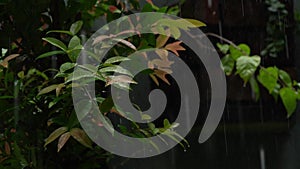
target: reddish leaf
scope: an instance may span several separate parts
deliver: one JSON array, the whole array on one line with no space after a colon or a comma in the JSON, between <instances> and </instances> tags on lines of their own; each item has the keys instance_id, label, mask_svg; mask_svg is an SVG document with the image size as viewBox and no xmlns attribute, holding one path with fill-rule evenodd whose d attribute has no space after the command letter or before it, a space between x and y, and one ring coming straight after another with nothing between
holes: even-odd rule
<instances>
[{"instance_id":1,"label":"reddish leaf","mask_svg":"<svg viewBox=\"0 0 300 169\"><path fill-rule=\"evenodd\" d=\"M130 42L126 40L122 39L114 38L116 39L112 39L119 42L125 45L134 50L137 50L135 46Z\"/></svg>"},{"instance_id":2,"label":"reddish leaf","mask_svg":"<svg viewBox=\"0 0 300 169\"><path fill-rule=\"evenodd\" d=\"M57 147L58 148L57 151L58 153L60 151L62 147L63 147L70 137L70 135L71 137L70 132L66 132L68 133L64 133L64 134L60 136Z\"/></svg>"},{"instance_id":3,"label":"reddish leaf","mask_svg":"<svg viewBox=\"0 0 300 169\"><path fill-rule=\"evenodd\" d=\"M10 146L8 142L5 142L5 151L6 155L11 155L11 151Z\"/></svg>"},{"instance_id":4,"label":"reddish leaf","mask_svg":"<svg viewBox=\"0 0 300 169\"><path fill-rule=\"evenodd\" d=\"M157 66L159 70L160 69L164 68L168 68L175 62L171 61L170 61L166 59L165 60L159 59L155 59L151 61L152 63L153 64Z\"/></svg>"},{"instance_id":5,"label":"reddish leaf","mask_svg":"<svg viewBox=\"0 0 300 169\"><path fill-rule=\"evenodd\" d=\"M93 42L92 45L94 45L106 39L111 38L111 36L106 35L102 35L97 37L96 37Z\"/></svg>"},{"instance_id":6,"label":"reddish leaf","mask_svg":"<svg viewBox=\"0 0 300 169\"><path fill-rule=\"evenodd\" d=\"M59 96L60 93L62 88L65 86L64 83L62 83L58 85L56 89L56 96Z\"/></svg>"},{"instance_id":7,"label":"reddish leaf","mask_svg":"<svg viewBox=\"0 0 300 169\"><path fill-rule=\"evenodd\" d=\"M183 42L179 41L178 41L167 45L166 45L165 49L169 50L170 51L171 51L178 56L179 56L178 51L183 51L186 49L179 45Z\"/></svg>"},{"instance_id":8,"label":"reddish leaf","mask_svg":"<svg viewBox=\"0 0 300 169\"><path fill-rule=\"evenodd\" d=\"M167 78L165 77L168 73L162 70L154 70L154 74L162 80L169 85L170 85L170 84Z\"/></svg>"},{"instance_id":9,"label":"reddish leaf","mask_svg":"<svg viewBox=\"0 0 300 169\"><path fill-rule=\"evenodd\" d=\"M155 50L156 54L161 58L163 58L161 59L167 58L168 54L168 51L164 49L159 49Z\"/></svg>"},{"instance_id":10,"label":"reddish leaf","mask_svg":"<svg viewBox=\"0 0 300 169\"><path fill-rule=\"evenodd\" d=\"M112 13L120 13L121 11L116 7L111 5L110 7L109 5L109 11Z\"/></svg>"},{"instance_id":11,"label":"reddish leaf","mask_svg":"<svg viewBox=\"0 0 300 169\"><path fill-rule=\"evenodd\" d=\"M131 77L124 75L120 75L116 76L111 76L107 78L107 81L105 86L107 86L118 83L132 83L136 84L136 83Z\"/></svg>"},{"instance_id":12,"label":"reddish leaf","mask_svg":"<svg viewBox=\"0 0 300 169\"><path fill-rule=\"evenodd\" d=\"M19 54L14 54L7 56L1 63L0 61L0 65L1 65L6 68L8 67L8 62L13 59L19 56Z\"/></svg>"},{"instance_id":13,"label":"reddish leaf","mask_svg":"<svg viewBox=\"0 0 300 169\"><path fill-rule=\"evenodd\" d=\"M158 87L159 85L158 79L152 74L149 74L149 75L155 83Z\"/></svg>"},{"instance_id":14,"label":"reddish leaf","mask_svg":"<svg viewBox=\"0 0 300 169\"><path fill-rule=\"evenodd\" d=\"M83 145L89 148L92 148L92 143L88 136L86 134L82 129L76 128L72 128L74 129L71 129L70 133L73 138Z\"/></svg>"}]
</instances>

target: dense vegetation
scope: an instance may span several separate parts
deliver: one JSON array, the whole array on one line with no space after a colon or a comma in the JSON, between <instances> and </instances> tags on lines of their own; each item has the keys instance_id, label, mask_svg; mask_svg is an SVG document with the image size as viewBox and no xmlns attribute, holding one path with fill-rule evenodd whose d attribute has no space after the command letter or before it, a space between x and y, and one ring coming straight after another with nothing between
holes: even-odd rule
<instances>
[{"instance_id":1,"label":"dense vegetation","mask_svg":"<svg viewBox=\"0 0 300 169\"><path fill-rule=\"evenodd\" d=\"M146 12L160 12L175 15L180 11L178 4L171 7L157 7L150 1L141 8L137 0L121 1L107 1L95 0L89 1L79 0L59 1L43 0L37 1L7 0L0 3L1 14L0 29L0 95L0 168L16 169L21 168L84 168L88 169L105 167L106 163L113 155L93 143L82 129L73 107L72 96L72 83L80 78L87 80L85 76L73 78L72 74L78 57L87 38L91 36L95 19L102 17L107 23L135 11ZM127 60L126 56L137 50L151 48L159 48L163 59L165 50L178 55L186 49L175 38L181 35L179 29L205 26L202 22L194 20L188 20L194 24L181 26L179 21L169 25L170 33L174 38L161 35L148 35L134 36L119 42L109 55L105 62L98 67L91 65L85 67L86 71L98 72L91 78L96 79L99 86L97 101L101 110L107 117L116 116L121 119L124 115L112 101L107 88L112 85L122 88L126 87L124 83L137 84L129 72L118 66L119 62ZM247 44L236 45L229 40L225 40L226 44L216 44L222 56L222 60L224 71L228 76L234 74L239 75L246 84L250 84L258 100L261 86L265 88L277 101L282 101L287 111L287 116L290 117L295 110L297 101L300 97L299 90L300 84L292 79L287 72L276 67L261 67L261 57L253 54ZM170 124L169 119L164 119L163 124L150 124L142 127L135 123L130 123L130 127L96 121L100 127L104 125L112 125L120 131L133 137L150 137L166 131L170 131L167 136L180 143L184 148L188 143L175 132L176 124ZM169 69L170 63L165 59L154 62L145 73L152 79L154 84L170 83L166 75L171 73ZM276 55L274 49L279 49L277 43L282 43L277 36L263 52L262 55ZM89 102L82 102L80 106L87 111L90 111ZM285 15L282 5L278 5L278 9ZM143 120L151 118L147 115L142 115ZM270 37L274 36L274 31L270 28ZM112 72L120 73L120 76L112 76ZM269 28L274 21L270 20ZM183 144L179 141L183 139Z\"/></svg>"}]
</instances>

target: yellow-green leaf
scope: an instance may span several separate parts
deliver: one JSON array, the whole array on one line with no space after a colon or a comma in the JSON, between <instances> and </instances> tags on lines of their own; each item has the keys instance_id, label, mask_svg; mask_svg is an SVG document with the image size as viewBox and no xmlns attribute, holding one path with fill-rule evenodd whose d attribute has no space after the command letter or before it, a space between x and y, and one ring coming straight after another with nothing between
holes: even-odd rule
<instances>
[{"instance_id":1,"label":"yellow-green leaf","mask_svg":"<svg viewBox=\"0 0 300 169\"><path fill-rule=\"evenodd\" d=\"M68 130L68 128L66 127L61 127L52 132L49 136L45 141L44 147L45 147L50 143L52 142Z\"/></svg>"},{"instance_id":2,"label":"yellow-green leaf","mask_svg":"<svg viewBox=\"0 0 300 169\"><path fill-rule=\"evenodd\" d=\"M53 84L55 85L52 85L42 89L38 94L39 95L45 94L50 92L54 90L56 90L56 88L60 85L57 84Z\"/></svg>"},{"instance_id":3,"label":"yellow-green leaf","mask_svg":"<svg viewBox=\"0 0 300 169\"><path fill-rule=\"evenodd\" d=\"M200 21L193 19L184 19L187 21L191 23L193 25L189 25L189 27L201 27L206 26L206 24Z\"/></svg>"}]
</instances>

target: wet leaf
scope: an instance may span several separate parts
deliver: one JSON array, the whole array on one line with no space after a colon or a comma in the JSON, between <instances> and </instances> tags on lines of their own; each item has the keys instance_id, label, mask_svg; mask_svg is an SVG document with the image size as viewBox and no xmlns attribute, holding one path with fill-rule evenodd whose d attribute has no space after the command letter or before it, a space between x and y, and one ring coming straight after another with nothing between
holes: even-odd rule
<instances>
[{"instance_id":1,"label":"wet leaf","mask_svg":"<svg viewBox=\"0 0 300 169\"><path fill-rule=\"evenodd\" d=\"M67 48L65 44L61 41L55 38L49 37L45 38L42 38L43 40L57 47L66 52L67 50Z\"/></svg>"},{"instance_id":2,"label":"wet leaf","mask_svg":"<svg viewBox=\"0 0 300 169\"><path fill-rule=\"evenodd\" d=\"M232 72L234 68L235 63L234 59L231 59L233 58L229 56L231 55L227 55L221 59L222 65L223 65L223 69L225 73L227 76L231 75Z\"/></svg>"},{"instance_id":3,"label":"wet leaf","mask_svg":"<svg viewBox=\"0 0 300 169\"><path fill-rule=\"evenodd\" d=\"M261 58L258 56L242 56L237 59L236 66L237 71L236 73L240 75L240 76L244 81L244 83L247 83L249 79L253 76L257 68L260 64Z\"/></svg>"},{"instance_id":4,"label":"wet leaf","mask_svg":"<svg viewBox=\"0 0 300 169\"><path fill-rule=\"evenodd\" d=\"M230 46L227 44L223 44L217 43L217 46L219 49L223 54L227 54L227 53L229 50Z\"/></svg>"},{"instance_id":5,"label":"wet leaf","mask_svg":"<svg viewBox=\"0 0 300 169\"><path fill-rule=\"evenodd\" d=\"M164 128L166 128L166 129L171 127L171 125L168 119L164 119L163 124L164 124Z\"/></svg>"},{"instance_id":6,"label":"wet leaf","mask_svg":"<svg viewBox=\"0 0 300 169\"><path fill-rule=\"evenodd\" d=\"M286 85L289 87L293 86L292 85L292 81L290 76L287 72L283 70L279 70L278 73L279 73L279 77L285 84Z\"/></svg>"},{"instance_id":7,"label":"wet leaf","mask_svg":"<svg viewBox=\"0 0 300 169\"><path fill-rule=\"evenodd\" d=\"M73 23L70 28L70 32L74 35L78 33L82 27L83 23L83 21L78 21L74 23Z\"/></svg>"},{"instance_id":8,"label":"wet leaf","mask_svg":"<svg viewBox=\"0 0 300 169\"><path fill-rule=\"evenodd\" d=\"M52 85L42 89L38 94L39 95L45 94L50 92L54 90L58 87L58 84L53 84L55 85Z\"/></svg>"},{"instance_id":9,"label":"wet leaf","mask_svg":"<svg viewBox=\"0 0 300 169\"><path fill-rule=\"evenodd\" d=\"M81 45L81 42L79 37L77 36L73 36L70 41L68 45L68 49L71 50L69 49L73 49L78 46Z\"/></svg>"},{"instance_id":10,"label":"wet leaf","mask_svg":"<svg viewBox=\"0 0 300 169\"><path fill-rule=\"evenodd\" d=\"M278 74L278 69L275 67L270 67L261 69L260 70L259 74L257 78L260 83L266 88L268 89L269 93L272 93L276 87L277 86Z\"/></svg>"},{"instance_id":11,"label":"wet leaf","mask_svg":"<svg viewBox=\"0 0 300 169\"><path fill-rule=\"evenodd\" d=\"M127 57L117 56L110 58L105 61L104 64L111 64L119 62L121 62L131 60Z\"/></svg>"},{"instance_id":12,"label":"wet leaf","mask_svg":"<svg viewBox=\"0 0 300 169\"><path fill-rule=\"evenodd\" d=\"M67 142L71 135L70 132L68 132L63 134L62 134L59 139L57 146L57 151L58 153L65 144Z\"/></svg>"},{"instance_id":13,"label":"wet leaf","mask_svg":"<svg viewBox=\"0 0 300 169\"><path fill-rule=\"evenodd\" d=\"M44 147L45 147L50 143L52 142L64 133L68 131L68 128L66 127L61 127L52 132L49 136L45 141Z\"/></svg>"},{"instance_id":14,"label":"wet leaf","mask_svg":"<svg viewBox=\"0 0 300 169\"><path fill-rule=\"evenodd\" d=\"M282 100L284 105L287 112L287 117L289 117L295 112L297 105L297 95L295 91L291 88L286 87L279 90L281 91L279 92L281 99Z\"/></svg>"},{"instance_id":15,"label":"wet leaf","mask_svg":"<svg viewBox=\"0 0 300 169\"><path fill-rule=\"evenodd\" d=\"M236 47L240 48L238 49L235 47L231 45L230 46L229 48L231 57L235 60L237 60L239 57L244 56L249 56L251 51L250 52L250 47L247 45L245 44L241 44Z\"/></svg>"},{"instance_id":16,"label":"wet leaf","mask_svg":"<svg viewBox=\"0 0 300 169\"><path fill-rule=\"evenodd\" d=\"M60 66L60 72L62 73L66 72L66 71L71 69L75 67L76 65L76 63L73 63L67 62L63 64Z\"/></svg>"}]
</instances>

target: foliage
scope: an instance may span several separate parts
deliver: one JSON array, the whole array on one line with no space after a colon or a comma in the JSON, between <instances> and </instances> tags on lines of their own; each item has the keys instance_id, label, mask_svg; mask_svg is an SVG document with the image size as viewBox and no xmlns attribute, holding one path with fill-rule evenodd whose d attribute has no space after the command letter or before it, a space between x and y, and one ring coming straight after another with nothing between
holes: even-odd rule
<instances>
[{"instance_id":1,"label":"foliage","mask_svg":"<svg viewBox=\"0 0 300 169\"><path fill-rule=\"evenodd\" d=\"M290 75L285 71L280 69L275 66L271 67L263 67L261 64L261 57L257 55L251 55L251 51L248 45L244 44L234 45L231 41L227 40L228 44L222 44L218 43L217 46L221 53L225 55L221 60L223 65L223 68L227 76L234 74L239 76L243 80L245 85L249 82L252 90L255 93L256 97L255 99L258 100L260 96L260 88L258 82L277 100L279 96L284 105L287 112L287 117L289 117L295 112L296 108L297 102L300 98L300 92L299 88L300 86L298 82L291 79Z\"/></svg>"},{"instance_id":2,"label":"foliage","mask_svg":"<svg viewBox=\"0 0 300 169\"><path fill-rule=\"evenodd\" d=\"M132 10L139 10L145 12L153 11L174 14L178 14L178 6L157 8L150 0L141 10L135 0L130 1L129 7L122 1L94 1L88 2L71 0L64 3L53 1L43 0L35 4L39 8L27 10L36 1L8 1L0 6L6 9L2 14L1 34L3 38L1 42L2 53L0 63L0 103L1 109L0 116L1 120L0 127L0 168L43 168L47 165L47 168L100 168L111 158L111 154L93 144L78 122L84 118L90 118L87 114L81 117L77 117L73 107L71 92L72 84L74 87L74 81L81 79L94 79L99 87L96 101L106 118L106 122L92 118L99 127L113 127L117 130L132 137L149 137L163 133L184 147L188 144L184 138L177 134L175 129L179 124L171 123L165 118L163 124L150 123L145 127L133 122L129 125L116 125L110 120L111 116L121 119L126 113L119 110L117 105L112 102L111 97L107 92L111 85L124 88L125 84L136 84L129 71L118 65L121 61L128 61L127 56L136 50L157 47L161 59L149 60L149 69L146 73L153 79L154 84L166 83L170 84L165 75L172 73L170 69L172 64L168 59L168 50L179 56L179 51L185 50L179 41L170 40L170 37L159 35L148 35L136 36L121 40L108 55L106 60L98 66L91 65L77 65L76 60L83 47L86 36L81 36L80 32L88 32L95 18L105 15L107 22L118 18L123 15L130 14ZM157 20L156 25L162 26L156 30L166 29L175 38L181 37L180 30L203 26L202 22L189 19L190 24L182 25L182 20ZM75 67L79 67L84 71L96 73L91 77L87 77L84 73L78 77L73 77L72 73ZM91 102L83 101L77 105L84 111L89 112ZM21 4L25 14L21 15L16 7ZM146 121L152 118L144 113L141 118ZM51 65L53 59L60 63L56 68ZM30 15L30 23L24 23ZM114 72L119 73L119 76L112 76ZM56 15L63 12L63 16ZM80 19L73 17L80 15ZM178 141L183 140L186 145ZM25 13L32 10L31 14Z\"/></svg>"},{"instance_id":3,"label":"foliage","mask_svg":"<svg viewBox=\"0 0 300 169\"><path fill-rule=\"evenodd\" d=\"M287 24L287 20L288 12L284 3L283 3L279 0L266 0L265 3L267 6L267 10L268 8L269 15L266 28L267 36L266 40L267 46L261 51L261 55L264 56L277 57L280 52L284 51L286 43L287 43L286 35L286 31L285 31L288 26Z\"/></svg>"}]
</instances>

